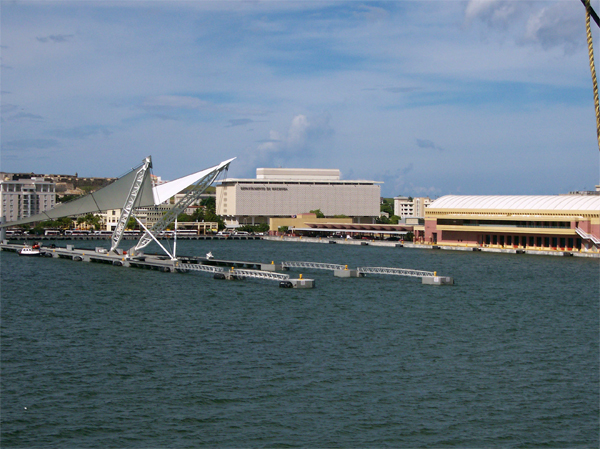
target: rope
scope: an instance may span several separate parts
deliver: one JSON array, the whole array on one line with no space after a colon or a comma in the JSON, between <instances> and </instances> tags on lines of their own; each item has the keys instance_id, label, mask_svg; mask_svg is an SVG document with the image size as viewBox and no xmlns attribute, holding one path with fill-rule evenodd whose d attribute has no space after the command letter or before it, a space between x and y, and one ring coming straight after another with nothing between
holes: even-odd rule
<instances>
[{"instance_id":1,"label":"rope","mask_svg":"<svg viewBox=\"0 0 600 449\"><path fill-rule=\"evenodd\" d=\"M591 6L589 0L581 0L582 3L585 7L587 11L598 26L599 28L600 26L600 18Z\"/></svg>"},{"instance_id":2,"label":"rope","mask_svg":"<svg viewBox=\"0 0 600 449\"><path fill-rule=\"evenodd\" d=\"M585 0L586 10L586 30L588 46L588 50L590 65L593 87L595 110L596 117L598 146L600 151L600 106L597 81L595 68L592 36L590 24L590 13L589 0Z\"/></svg>"}]
</instances>

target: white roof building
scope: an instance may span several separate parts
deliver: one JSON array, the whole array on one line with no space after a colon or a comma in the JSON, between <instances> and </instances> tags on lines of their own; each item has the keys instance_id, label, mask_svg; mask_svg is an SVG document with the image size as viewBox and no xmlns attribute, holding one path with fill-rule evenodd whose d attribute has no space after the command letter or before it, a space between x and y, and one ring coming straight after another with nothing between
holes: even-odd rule
<instances>
[{"instance_id":1,"label":"white roof building","mask_svg":"<svg viewBox=\"0 0 600 449\"><path fill-rule=\"evenodd\" d=\"M519 195L505 196L471 196L447 195L436 200L427 207L430 214L433 210L472 211L484 212L519 211L517 212L531 211L537 213L548 212L552 213L557 212L587 211L594 212L600 211L600 195L558 195L536 196Z\"/></svg>"},{"instance_id":2,"label":"white roof building","mask_svg":"<svg viewBox=\"0 0 600 449\"><path fill-rule=\"evenodd\" d=\"M487 246L503 248L542 250L598 252L600 245L600 195L592 194L570 194L566 195L551 195L469 196L449 195L437 199L425 209L425 225L419 229L415 228L415 233L420 241L427 243L466 246Z\"/></svg>"}]
</instances>

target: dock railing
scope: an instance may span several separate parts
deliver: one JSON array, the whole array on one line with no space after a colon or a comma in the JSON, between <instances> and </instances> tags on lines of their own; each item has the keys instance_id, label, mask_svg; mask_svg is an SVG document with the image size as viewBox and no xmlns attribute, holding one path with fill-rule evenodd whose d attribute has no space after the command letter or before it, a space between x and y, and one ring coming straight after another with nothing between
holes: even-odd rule
<instances>
[{"instance_id":1,"label":"dock railing","mask_svg":"<svg viewBox=\"0 0 600 449\"><path fill-rule=\"evenodd\" d=\"M337 270L343 270L348 269L346 265L333 264L329 263L308 262L296 261L287 261L281 263L281 266L287 268L301 268L316 269L336 271Z\"/></svg>"},{"instance_id":2,"label":"dock railing","mask_svg":"<svg viewBox=\"0 0 600 449\"><path fill-rule=\"evenodd\" d=\"M408 269L387 267L358 267L357 270L359 273L370 274L375 274L394 275L416 277L426 277L435 276L436 272L425 271L421 270Z\"/></svg>"}]
</instances>

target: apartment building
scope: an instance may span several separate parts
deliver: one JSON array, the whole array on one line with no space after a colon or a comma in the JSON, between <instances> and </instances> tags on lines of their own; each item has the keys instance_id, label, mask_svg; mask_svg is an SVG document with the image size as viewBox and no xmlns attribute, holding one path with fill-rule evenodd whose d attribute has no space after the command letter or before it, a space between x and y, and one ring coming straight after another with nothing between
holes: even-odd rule
<instances>
[{"instance_id":1,"label":"apartment building","mask_svg":"<svg viewBox=\"0 0 600 449\"><path fill-rule=\"evenodd\" d=\"M394 214L402 219L409 217L419 217L421 218L425 216L425 208L433 201L427 197L419 197L413 198L400 196L398 197L394 197Z\"/></svg>"},{"instance_id":2,"label":"apartment building","mask_svg":"<svg viewBox=\"0 0 600 449\"><path fill-rule=\"evenodd\" d=\"M56 194L54 182L45 180L44 178L33 177L29 179L5 179L0 181L0 216L4 218L6 222L13 221L41 213L54 207L56 203Z\"/></svg>"}]
</instances>

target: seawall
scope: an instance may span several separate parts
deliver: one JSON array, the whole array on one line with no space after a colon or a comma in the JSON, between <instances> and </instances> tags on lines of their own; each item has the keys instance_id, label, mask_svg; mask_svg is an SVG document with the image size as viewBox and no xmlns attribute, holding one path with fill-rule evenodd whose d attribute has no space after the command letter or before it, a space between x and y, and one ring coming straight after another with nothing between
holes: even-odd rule
<instances>
[{"instance_id":1,"label":"seawall","mask_svg":"<svg viewBox=\"0 0 600 449\"><path fill-rule=\"evenodd\" d=\"M501 253L522 255L521 254L554 256L563 257L571 257L600 258L600 253L588 252L572 251L513 248L485 247L479 247L473 246L416 244L411 242L401 242L377 240L362 240L312 237L270 236L263 236L264 240L287 242L295 242L323 244L336 244L362 246L373 246L397 248L414 248L426 250L443 250L460 251Z\"/></svg>"}]
</instances>

